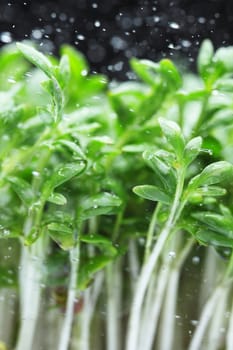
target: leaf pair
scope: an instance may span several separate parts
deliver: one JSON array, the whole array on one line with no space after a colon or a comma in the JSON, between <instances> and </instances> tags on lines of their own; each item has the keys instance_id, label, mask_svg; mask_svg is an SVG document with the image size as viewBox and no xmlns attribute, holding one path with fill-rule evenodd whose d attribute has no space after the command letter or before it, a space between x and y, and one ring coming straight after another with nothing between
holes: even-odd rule
<instances>
[{"instance_id":1,"label":"leaf pair","mask_svg":"<svg viewBox=\"0 0 233 350\"><path fill-rule=\"evenodd\" d=\"M59 122L62 117L62 113L64 105L64 99L63 88L67 83L69 79L69 63L67 57L65 56L62 57L59 67L54 66L47 57L32 47L28 45L22 43L18 43L17 46L18 48L24 56L26 58L33 64L44 72L49 79L49 80L43 82L42 85L52 98L52 109L50 112L53 114L55 123Z\"/></svg>"},{"instance_id":2,"label":"leaf pair","mask_svg":"<svg viewBox=\"0 0 233 350\"><path fill-rule=\"evenodd\" d=\"M218 248L223 247L233 248L233 216L226 207L220 206L222 213L220 214L212 212L207 211L201 212L196 212L191 216L198 221L196 228L195 236L198 241L203 244L209 244L214 246Z\"/></svg>"}]
</instances>

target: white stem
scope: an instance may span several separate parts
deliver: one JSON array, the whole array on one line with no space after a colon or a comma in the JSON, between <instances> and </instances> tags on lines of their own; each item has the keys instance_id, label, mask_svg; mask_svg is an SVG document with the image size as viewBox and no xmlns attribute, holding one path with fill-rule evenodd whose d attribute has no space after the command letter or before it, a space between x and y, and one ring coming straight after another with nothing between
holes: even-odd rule
<instances>
[{"instance_id":1,"label":"white stem","mask_svg":"<svg viewBox=\"0 0 233 350\"><path fill-rule=\"evenodd\" d=\"M230 316L228 329L226 339L226 350L232 350L233 348L233 299L232 301L232 307L230 312Z\"/></svg>"},{"instance_id":2,"label":"white stem","mask_svg":"<svg viewBox=\"0 0 233 350\"><path fill-rule=\"evenodd\" d=\"M206 345L206 349L217 350L221 347L221 343L223 339L223 334L221 331L223 327L224 321L224 315L226 307L227 298L229 290L229 288L225 288L222 292L221 298L219 298L218 302L214 311L214 316L212 319L209 330L208 331L208 337Z\"/></svg>"},{"instance_id":3,"label":"white stem","mask_svg":"<svg viewBox=\"0 0 233 350\"><path fill-rule=\"evenodd\" d=\"M119 317L119 311L121 308L121 276L120 265L121 261L119 259L112 263L107 266L107 318L106 322L107 330L107 350L121 350L121 343Z\"/></svg>"},{"instance_id":4,"label":"white stem","mask_svg":"<svg viewBox=\"0 0 233 350\"><path fill-rule=\"evenodd\" d=\"M29 248L22 247L23 252L22 253L21 267L24 272L24 275L20 281L20 282L24 284L20 286L22 287L21 294L21 322L20 329L17 341L16 350L31 350L33 347L33 342L38 318L40 309L41 291L41 285L43 274L43 261L45 252L44 250L43 239L39 239Z\"/></svg>"},{"instance_id":5,"label":"white stem","mask_svg":"<svg viewBox=\"0 0 233 350\"><path fill-rule=\"evenodd\" d=\"M215 273L221 271L221 269L219 269L220 263L221 263L219 257L213 247L208 247L205 258L204 269L204 271L201 279L201 283L199 297L199 306L201 310L203 306L210 295L212 290L213 290L216 285L219 275L219 273Z\"/></svg>"},{"instance_id":6,"label":"white stem","mask_svg":"<svg viewBox=\"0 0 233 350\"><path fill-rule=\"evenodd\" d=\"M176 304L178 288L179 275L179 271L175 269L172 269L172 271L169 277L169 282L167 287L166 294L164 309L164 318L161 329L160 344L159 350L169 350L173 349L173 344L175 321L175 316Z\"/></svg>"},{"instance_id":7,"label":"white stem","mask_svg":"<svg viewBox=\"0 0 233 350\"><path fill-rule=\"evenodd\" d=\"M135 286L137 278L138 278L139 270L139 262L137 248L135 241L136 240L130 240L129 245L129 255L128 253L129 261L129 265L131 280L131 284L132 292L135 290Z\"/></svg>"},{"instance_id":8,"label":"white stem","mask_svg":"<svg viewBox=\"0 0 233 350\"><path fill-rule=\"evenodd\" d=\"M200 317L200 319L192 339L190 344L189 346L189 350L200 350L202 345L203 339L208 325L211 318L214 314L217 303L222 294L222 286L218 286L212 295L208 300L206 304Z\"/></svg>"},{"instance_id":9,"label":"white stem","mask_svg":"<svg viewBox=\"0 0 233 350\"><path fill-rule=\"evenodd\" d=\"M91 338L90 334L91 328L91 324L96 306L97 301L100 294L103 283L103 275L102 271L98 273L97 273L94 280L94 284L86 290L85 289L84 296L84 307L82 313L81 311L80 326L80 336L77 343L78 343L78 349L87 350L91 349L90 348L90 342ZM76 345L73 349L77 349Z\"/></svg>"},{"instance_id":10,"label":"white stem","mask_svg":"<svg viewBox=\"0 0 233 350\"><path fill-rule=\"evenodd\" d=\"M73 320L74 316L74 307L76 299L77 287L77 278L79 263L79 244L77 244L70 252L70 260L71 268L69 285L68 290L68 294L66 308L61 334L60 340L58 348L60 350L68 350L71 337Z\"/></svg>"},{"instance_id":11,"label":"white stem","mask_svg":"<svg viewBox=\"0 0 233 350\"><path fill-rule=\"evenodd\" d=\"M171 248L174 248L177 256L176 260L168 262L167 260L167 264L172 264L170 271L168 285L167 285L162 319L160 331L159 342L159 350L172 350L174 347L175 320L177 299L180 275L182 266L186 259L192 247L194 242L193 240L189 240L178 255L179 248L177 247L181 245L181 236L179 232L179 236L177 233L173 238Z\"/></svg>"},{"instance_id":12,"label":"white stem","mask_svg":"<svg viewBox=\"0 0 233 350\"><path fill-rule=\"evenodd\" d=\"M177 214L179 206L180 197L182 192L183 184L183 175L181 175L178 181L175 197L168 220L164 228L161 232L153 249L150 255L143 266L136 286L136 289L132 304L129 320L128 330L127 334L126 343L126 350L136 350L138 345L138 338L140 323L141 316L141 312L143 304L144 296L146 292L151 275L161 254L162 251L171 231L173 225L174 225L178 215Z\"/></svg>"},{"instance_id":13,"label":"white stem","mask_svg":"<svg viewBox=\"0 0 233 350\"><path fill-rule=\"evenodd\" d=\"M151 281L150 288L148 291L146 298L145 309L143 315L142 323L140 331L139 345L139 349L147 350L151 350L153 345L154 340L157 329L157 326L162 305L165 293L165 289L168 281L169 271L167 264L163 264L160 269L158 278L154 272L153 277L153 281ZM156 283L155 278L157 278L157 285Z\"/></svg>"}]
</instances>

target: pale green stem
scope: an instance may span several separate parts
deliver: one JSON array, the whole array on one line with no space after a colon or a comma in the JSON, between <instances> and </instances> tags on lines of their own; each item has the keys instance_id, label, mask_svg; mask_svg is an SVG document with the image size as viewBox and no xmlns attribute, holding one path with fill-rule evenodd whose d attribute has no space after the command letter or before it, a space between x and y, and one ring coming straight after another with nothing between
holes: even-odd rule
<instances>
[{"instance_id":1,"label":"pale green stem","mask_svg":"<svg viewBox=\"0 0 233 350\"><path fill-rule=\"evenodd\" d=\"M121 346L120 326L119 311L121 308L121 292L122 286L121 263L121 259L117 259L109 264L106 269L107 296L107 311L106 330L107 350L120 350ZM117 238L119 234L120 225L122 221L124 210L121 210L118 214L115 223L113 231L112 238L113 244Z\"/></svg>"},{"instance_id":2,"label":"pale green stem","mask_svg":"<svg viewBox=\"0 0 233 350\"><path fill-rule=\"evenodd\" d=\"M121 334L120 325L119 310L121 310L122 285L121 266L121 260L119 259L112 263L107 266L107 318L106 322L107 350L121 350Z\"/></svg>"},{"instance_id":3,"label":"pale green stem","mask_svg":"<svg viewBox=\"0 0 233 350\"><path fill-rule=\"evenodd\" d=\"M129 243L128 257L130 273L131 281L131 287L132 293L134 292L135 288L135 284L138 277L139 271L139 260L137 248L135 240L130 240Z\"/></svg>"},{"instance_id":4,"label":"pale green stem","mask_svg":"<svg viewBox=\"0 0 233 350\"><path fill-rule=\"evenodd\" d=\"M16 350L31 350L33 345L33 341L36 329L37 322L40 308L41 292L41 286L43 275L43 263L45 252L45 246L43 238L38 240L30 247L32 248L23 249L23 262L22 260L24 275L23 282L23 289L20 291L23 293L21 297L21 312L20 316L21 318L21 322L20 329L17 341Z\"/></svg>"},{"instance_id":5,"label":"pale green stem","mask_svg":"<svg viewBox=\"0 0 233 350\"><path fill-rule=\"evenodd\" d=\"M179 284L179 280L182 267L194 243L194 239L188 241L171 267L169 277L168 284L166 290L165 301L163 311L163 315L161 325L161 330L159 340L159 350L172 350L174 347L175 322L176 309L178 290ZM177 235L173 238L176 240L178 239Z\"/></svg>"},{"instance_id":6,"label":"pale green stem","mask_svg":"<svg viewBox=\"0 0 233 350\"><path fill-rule=\"evenodd\" d=\"M208 331L208 336L207 341L205 345L207 349L216 350L220 349L223 341L223 337L225 337L225 334L221 331L224 327L224 316L226 309L227 299L229 292L229 288L225 288L222 294L220 299L219 299L215 309L214 312Z\"/></svg>"},{"instance_id":7,"label":"pale green stem","mask_svg":"<svg viewBox=\"0 0 233 350\"><path fill-rule=\"evenodd\" d=\"M199 295L199 308L202 308L209 296L210 296L211 292L215 287L219 278L219 274L221 263L220 259L213 247L208 247L206 252L204 265L204 269L201 280L201 283Z\"/></svg>"},{"instance_id":8,"label":"pale green stem","mask_svg":"<svg viewBox=\"0 0 233 350\"><path fill-rule=\"evenodd\" d=\"M217 287L212 295L208 300L203 310L199 320L198 324L191 341L188 349L191 350L198 350L202 349L202 345L205 333L210 321L211 317L214 315L217 303L222 296L224 290L224 286L221 285Z\"/></svg>"},{"instance_id":9,"label":"pale green stem","mask_svg":"<svg viewBox=\"0 0 233 350\"><path fill-rule=\"evenodd\" d=\"M152 216L147 234L146 244L145 251L145 255L144 257L145 261L147 260L151 252L152 242L153 244L153 239L155 231L155 228L159 211L161 207L161 203L158 203L156 207Z\"/></svg>"},{"instance_id":10,"label":"pale green stem","mask_svg":"<svg viewBox=\"0 0 233 350\"><path fill-rule=\"evenodd\" d=\"M229 322L226 338L226 350L232 350L233 348L233 298L232 301L232 306L230 312Z\"/></svg>"},{"instance_id":11,"label":"pale green stem","mask_svg":"<svg viewBox=\"0 0 233 350\"><path fill-rule=\"evenodd\" d=\"M98 272L96 275L92 286L85 290L84 295L84 305L83 309L81 313L80 322L80 336L78 335L77 343L78 343L78 349L85 350L89 350L92 348L91 345L91 324L98 299L101 292L101 290L103 286L103 271ZM77 347L74 346L74 349L77 349Z\"/></svg>"},{"instance_id":12,"label":"pale green stem","mask_svg":"<svg viewBox=\"0 0 233 350\"><path fill-rule=\"evenodd\" d=\"M128 330L126 342L126 350L136 350L138 343L138 338L140 323L142 309L144 297L153 271L160 256L166 242L173 228L173 226L178 218L177 213L181 211L179 210L180 202L180 198L182 193L184 180L184 176L183 172L178 175L178 181L174 201L171 209L170 214L165 226L161 232L153 249L145 264L143 265L136 287L136 289L132 304L129 320Z\"/></svg>"},{"instance_id":13,"label":"pale green stem","mask_svg":"<svg viewBox=\"0 0 233 350\"><path fill-rule=\"evenodd\" d=\"M152 349L153 343L157 328L160 312L165 294L165 290L167 285L169 274L169 268L168 264L163 264L158 273L157 269L153 274L147 294L146 299L142 320L140 331L139 344L139 349L148 350Z\"/></svg>"},{"instance_id":14,"label":"pale green stem","mask_svg":"<svg viewBox=\"0 0 233 350\"><path fill-rule=\"evenodd\" d=\"M68 288L68 292L67 301L64 319L63 324L61 331L61 335L59 344L58 349L61 350L68 350L71 338L73 320L74 316L74 308L76 300L77 292L77 280L79 264L80 252L80 242L77 242L76 246L70 250L70 263L71 267L69 284Z\"/></svg>"}]
</instances>

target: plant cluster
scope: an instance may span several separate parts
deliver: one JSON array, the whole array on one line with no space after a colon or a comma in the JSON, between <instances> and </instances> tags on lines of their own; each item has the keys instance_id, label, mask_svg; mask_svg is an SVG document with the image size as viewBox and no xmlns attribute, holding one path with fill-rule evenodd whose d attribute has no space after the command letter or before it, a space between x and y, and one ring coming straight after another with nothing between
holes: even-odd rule
<instances>
[{"instance_id":1,"label":"plant cluster","mask_svg":"<svg viewBox=\"0 0 233 350\"><path fill-rule=\"evenodd\" d=\"M206 40L202 45L198 58L198 75L180 71L170 59L162 59L158 64L147 60L131 59L132 79L124 83L108 82L105 76L90 72L85 58L72 47L62 46L60 59L42 54L30 44L21 43L4 47L0 53L0 236L1 240L0 291L1 302L0 307L0 348L21 350L46 349L168 350L233 349L232 275L233 271L233 207L232 203L233 165L233 47L221 48L215 52L210 41ZM199 266L193 278L192 274L195 263ZM187 292L189 283L194 289ZM195 306L190 308L190 299Z\"/></svg>"}]
</instances>

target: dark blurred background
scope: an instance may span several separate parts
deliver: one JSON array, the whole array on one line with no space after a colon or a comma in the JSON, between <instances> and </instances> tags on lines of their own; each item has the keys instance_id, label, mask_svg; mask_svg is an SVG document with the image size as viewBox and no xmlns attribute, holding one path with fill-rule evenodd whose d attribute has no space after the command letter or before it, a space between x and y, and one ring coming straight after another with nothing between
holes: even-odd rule
<instances>
[{"instance_id":1,"label":"dark blurred background","mask_svg":"<svg viewBox=\"0 0 233 350\"><path fill-rule=\"evenodd\" d=\"M233 1L229 0L147 0L130 0L126 1L112 0L22 0L0 0L0 44L4 45L16 40L29 39L35 40L44 52L58 53L59 47L64 43L70 43L86 55L93 71L106 73L110 78L123 79L128 78L128 59L133 56L155 60L165 56L174 58L194 68L194 61L201 42L204 38L211 38L216 48L223 45L225 46L233 43Z\"/></svg>"}]
</instances>

